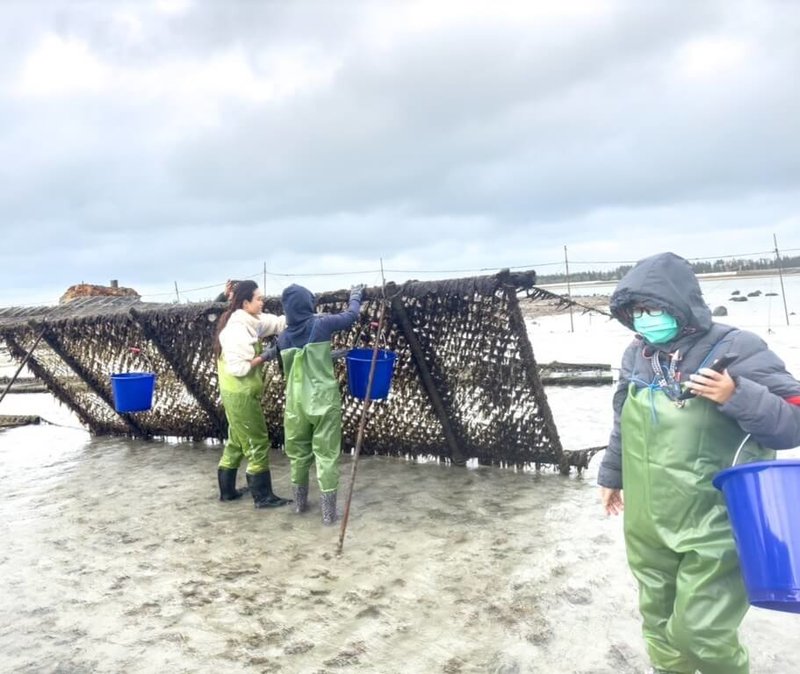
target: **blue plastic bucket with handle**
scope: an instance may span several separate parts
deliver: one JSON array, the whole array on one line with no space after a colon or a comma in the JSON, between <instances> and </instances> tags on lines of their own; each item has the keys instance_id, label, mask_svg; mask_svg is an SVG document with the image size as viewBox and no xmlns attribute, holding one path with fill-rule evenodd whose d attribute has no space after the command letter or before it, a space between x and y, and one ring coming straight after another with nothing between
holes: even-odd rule
<instances>
[{"instance_id":1,"label":"blue plastic bucket with handle","mask_svg":"<svg viewBox=\"0 0 800 674\"><path fill-rule=\"evenodd\" d=\"M120 373L111 375L111 383L115 409L119 413L139 412L151 409L155 383L155 374L151 372L134 372L132 373Z\"/></svg>"},{"instance_id":2,"label":"blue plastic bucket with handle","mask_svg":"<svg viewBox=\"0 0 800 674\"><path fill-rule=\"evenodd\" d=\"M365 399L367 390L373 353L373 348L356 348L349 351L346 358L348 386L351 395L360 399ZM388 395L390 389L396 358L396 353L384 350L378 350L370 396L371 400L385 399Z\"/></svg>"},{"instance_id":3,"label":"blue plastic bucket with handle","mask_svg":"<svg viewBox=\"0 0 800 674\"><path fill-rule=\"evenodd\" d=\"M800 460L775 460L739 465L723 470L713 478L713 485L723 492L737 547L743 579L750 603L758 607L800 614Z\"/></svg>"}]
</instances>

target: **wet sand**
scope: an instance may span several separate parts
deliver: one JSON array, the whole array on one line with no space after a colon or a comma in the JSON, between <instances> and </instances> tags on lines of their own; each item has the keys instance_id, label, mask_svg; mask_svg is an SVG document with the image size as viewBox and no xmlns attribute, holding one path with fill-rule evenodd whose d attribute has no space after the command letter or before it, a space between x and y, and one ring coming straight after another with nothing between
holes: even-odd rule
<instances>
[{"instance_id":1,"label":"wet sand","mask_svg":"<svg viewBox=\"0 0 800 674\"><path fill-rule=\"evenodd\" d=\"M217 501L216 466L221 447L206 444L94 438L77 428L42 425L0 431L0 598L0 672L77 674L126 672L335 674L341 672L445 674L632 674L647 669L637 607L637 593L625 559L621 520L601 514L595 482L598 455L584 476L562 477L550 471L523 473L488 467L462 469L386 458L361 458L343 556L335 555L340 529L321 527L315 489L310 513L298 517L288 510L255 511L251 499L224 504ZM620 325L590 314L576 314L574 333L564 313L533 320L531 338L539 361L617 362L630 336ZM605 444L611 422L611 387L548 387L547 395L565 448L576 449ZM741 630L755 674L795 674L800 671L800 616L751 608ZM74 427L77 420L47 394L6 396L2 413L42 415L47 420ZM783 328L764 320L760 330L796 374L800 369L800 326ZM277 493L288 495L288 461L274 452L273 469ZM351 458L343 458L343 488L349 484Z\"/></svg>"},{"instance_id":2,"label":"wet sand","mask_svg":"<svg viewBox=\"0 0 800 674\"><path fill-rule=\"evenodd\" d=\"M13 429L0 436L3 545L0 555L2 672L262 672L303 673L366 672L619 673L643 671L647 665L640 637L635 590L625 563L620 520L601 515L592 478L485 468L464 469L373 457L360 459L349 526L342 557L335 554L340 529L321 526L315 489L310 513L298 517L287 508L256 512L250 498L226 504L217 500L215 472L219 446L92 438L80 431L53 426ZM800 671L800 617L753 609L743 631L751 647L754 672L790 673ZM272 455L276 492L288 494L288 462L278 451ZM344 458L343 483L349 483L351 458Z\"/></svg>"}]
</instances>

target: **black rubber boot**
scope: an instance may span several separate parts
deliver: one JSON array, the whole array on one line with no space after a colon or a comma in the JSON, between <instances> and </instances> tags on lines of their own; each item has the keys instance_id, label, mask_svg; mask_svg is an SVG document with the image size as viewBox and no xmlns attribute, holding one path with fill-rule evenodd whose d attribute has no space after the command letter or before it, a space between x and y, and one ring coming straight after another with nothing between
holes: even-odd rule
<instances>
[{"instance_id":1,"label":"black rubber boot","mask_svg":"<svg viewBox=\"0 0 800 674\"><path fill-rule=\"evenodd\" d=\"M247 488L241 489L236 488L237 469L218 468L218 481L220 492L220 501L230 501L238 499L249 490Z\"/></svg>"},{"instance_id":2,"label":"black rubber boot","mask_svg":"<svg viewBox=\"0 0 800 674\"><path fill-rule=\"evenodd\" d=\"M247 481L253 496L255 508L270 508L284 506L293 502L289 499L284 499L272 493L271 476L270 470L265 472L254 475L246 473Z\"/></svg>"}]
</instances>

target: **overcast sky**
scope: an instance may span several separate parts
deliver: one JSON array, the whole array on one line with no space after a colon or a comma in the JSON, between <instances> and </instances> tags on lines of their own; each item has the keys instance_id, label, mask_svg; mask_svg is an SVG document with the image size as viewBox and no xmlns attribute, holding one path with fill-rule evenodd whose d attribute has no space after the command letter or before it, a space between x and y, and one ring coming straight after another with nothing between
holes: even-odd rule
<instances>
[{"instance_id":1,"label":"overcast sky","mask_svg":"<svg viewBox=\"0 0 800 674\"><path fill-rule=\"evenodd\" d=\"M153 302L174 300L176 281L183 301L210 298L228 277L262 279L266 263L268 295L294 280L316 291L346 287L355 281L379 285L382 259L387 280L446 278L506 267L533 267L541 274L562 271L565 245L574 271L631 261L667 249L697 259L770 251L775 233L780 249L800 255L800 2L785 0L523 2L383 2L228 0L97 1L4 0L0 6L0 124L2 229L0 305L54 303L68 286L80 282L129 285Z\"/></svg>"}]
</instances>

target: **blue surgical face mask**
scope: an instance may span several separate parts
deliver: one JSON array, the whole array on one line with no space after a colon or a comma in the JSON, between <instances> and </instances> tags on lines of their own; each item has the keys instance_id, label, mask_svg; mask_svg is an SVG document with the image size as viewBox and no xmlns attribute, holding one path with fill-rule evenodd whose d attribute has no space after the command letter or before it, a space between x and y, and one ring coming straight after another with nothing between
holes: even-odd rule
<instances>
[{"instance_id":1,"label":"blue surgical face mask","mask_svg":"<svg viewBox=\"0 0 800 674\"><path fill-rule=\"evenodd\" d=\"M679 331L679 327L675 318L671 315L664 312L654 315L645 312L640 316L634 316L633 323L634 330L644 338L649 344L664 344L669 342L677 336Z\"/></svg>"}]
</instances>

